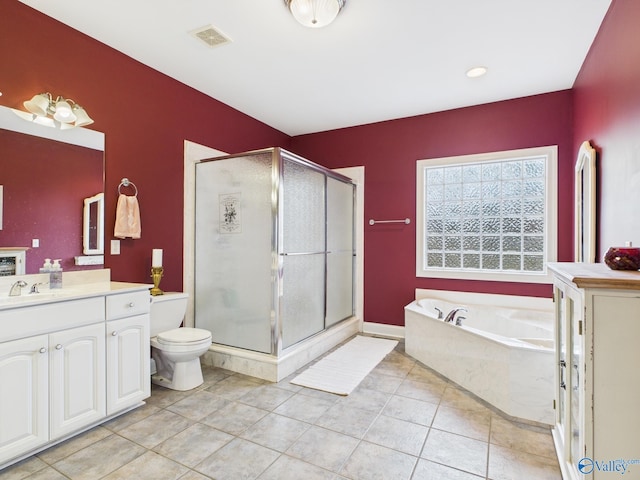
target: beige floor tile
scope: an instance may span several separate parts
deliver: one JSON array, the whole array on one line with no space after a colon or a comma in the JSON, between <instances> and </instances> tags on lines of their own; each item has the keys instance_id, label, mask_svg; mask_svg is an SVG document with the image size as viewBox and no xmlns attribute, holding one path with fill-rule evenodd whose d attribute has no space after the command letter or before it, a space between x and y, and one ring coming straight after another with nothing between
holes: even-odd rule
<instances>
[{"instance_id":1,"label":"beige floor tile","mask_svg":"<svg viewBox=\"0 0 640 480\"><path fill-rule=\"evenodd\" d=\"M196 392L189 396L184 398L173 404L168 406L167 410L176 413L193 421L197 421L217 410L227 405L229 401L211 392L202 390Z\"/></svg>"},{"instance_id":2,"label":"beige floor tile","mask_svg":"<svg viewBox=\"0 0 640 480\"><path fill-rule=\"evenodd\" d=\"M150 405L147 399L147 404L137 408L106 422L102 424L102 426L112 431L117 432L143 419L160 411L162 408L152 405Z\"/></svg>"},{"instance_id":3,"label":"beige floor tile","mask_svg":"<svg viewBox=\"0 0 640 480\"><path fill-rule=\"evenodd\" d=\"M428 460L481 476L486 476L487 462L488 442L483 442L459 435L434 429L432 428L429 433L421 457Z\"/></svg>"},{"instance_id":4,"label":"beige floor tile","mask_svg":"<svg viewBox=\"0 0 640 480\"><path fill-rule=\"evenodd\" d=\"M38 458L49 464L52 464L108 436L112 434L111 431L101 426L98 426L84 433L83 435L74 437L50 448L38 454Z\"/></svg>"},{"instance_id":5,"label":"beige floor tile","mask_svg":"<svg viewBox=\"0 0 640 480\"><path fill-rule=\"evenodd\" d=\"M173 460L192 468L217 450L233 440L236 437L203 424L198 423L169 438L157 446L152 450Z\"/></svg>"},{"instance_id":6,"label":"beige floor tile","mask_svg":"<svg viewBox=\"0 0 640 480\"><path fill-rule=\"evenodd\" d=\"M329 400L322 398L311 397L301 393L297 393L284 402L278 407L273 412L302 421L310 423L314 423L319 418L330 408L335 404L336 399Z\"/></svg>"},{"instance_id":7,"label":"beige floor tile","mask_svg":"<svg viewBox=\"0 0 640 480\"><path fill-rule=\"evenodd\" d=\"M422 459L420 459L410 480L483 480L485 476L477 476L473 474L442 465ZM534 480L532 479L516 479L519 480Z\"/></svg>"},{"instance_id":8,"label":"beige floor tile","mask_svg":"<svg viewBox=\"0 0 640 480\"><path fill-rule=\"evenodd\" d=\"M381 392L393 394L402 382L404 378L400 377L387 375L373 371L360 383L359 387L367 388L372 390L376 390Z\"/></svg>"},{"instance_id":9,"label":"beige floor tile","mask_svg":"<svg viewBox=\"0 0 640 480\"><path fill-rule=\"evenodd\" d=\"M472 394L458 387L449 384L442 395L441 404L448 407L487 412L491 412L491 410L480 400Z\"/></svg>"},{"instance_id":10,"label":"beige floor tile","mask_svg":"<svg viewBox=\"0 0 640 480\"><path fill-rule=\"evenodd\" d=\"M359 442L357 439L340 433L313 426L309 429L288 449L286 453L291 456L323 468L336 472L341 468L345 461L351 454Z\"/></svg>"},{"instance_id":11,"label":"beige floor tile","mask_svg":"<svg viewBox=\"0 0 640 480\"><path fill-rule=\"evenodd\" d=\"M47 467L27 477L22 477L26 480L67 480L68 477L65 476L51 467ZM0 472L0 478L5 479L4 472ZM11 479L11 476L6 478Z\"/></svg>"},{"instance_id":12,"label":"beige floor tile","mask_svg":"<svg viewBox=\"0 0 640 480\"><path fill-rule=\"evenodd\" d=\"M491 445L489 452L489 466L488 479L494 480L530 479L543 480L563 480L557 460L545 457L529 454L525 452L519 451L496 445Z\"/></svg>"},{"instance_id":13,"label":"beige floor tile","mask_svg":"<svg viewBox=\"0 0 640 480\"><path fill-rule=\"evenodd\" d=\"M431 426L437 429L465 436L486 442L489 440L489 436L491 421L491 415L488 411L478 410L466 410L448 407L440 405Z\"/></svg>"},{"instance_id":14,"label":"beige floor tile","mask_svg":"<svg viewBox=\"0 0 640 480\"><path fill-rule=\"evenodd\" d=\"M176 391L152 384L151 387L151 396L145 400L146 404L160 408L164 408L194 393L190 391Z\"/></svg>"},{"instance_id":15,"label":"beige floor tile","mask_svg":"<svg viewBox=\"0 0 640 480\"><path fill-rule=\"evenodd\" d=\"M411 455L418 456L421 451L428 433L428 427L386 416L381 415L373 423L365 435L364 440L379 445L403 452Z\"/></svg>"},{"instance_id":16,"label":"beige floor tile","mask_svg":"<svg viewBox=\"0 0 640 480\"><path fill-rule=\"evenodd\" d=\"M114 471L145 453L145 448L115 434L113 434L55 463L54 468L73 480L96 480Z\"/></svg>"},{"instance_id":17,"label":"beige floor tile","mask_svg":"<svg viewBox=\"0 0 640 480\"><path fill-rule=\"evenodd\" d=\"M159 444L174 435L188 428L193 422L180 415L174 413L167 410L161 410L161 411L146 418L130 426L123 429L118 434L139 444L149 449Z\"/></svg>"},{"instance_id":18,"label":"beige floor tile","mask_svg":"<svg viewBox=\"0 0 640 480\"><path fill-rule=\"evenodd\" d=\"M436 404L439 404L444 393L445 389L444 385L435 384L405 379L394 394L411 398Z\"/></svg>"},{"instance_id":19,"label":"beige floor tile","mask_svg":"<svg viewBox=\"0 0 640 480\"><path fill-rule=\"evenodd\" d=\"M286 451L304 432L310 428L309 424L297 420L272 413L266 416L243 432L240 437L269 448L282 452Z\"/></svg>"},{"instance_id":20,"label":"beige floor tile","mask_svg":"<svg viewBox=\"0 0 640 480\"><path fill-rule=\"evenodd\" d=\"M356 408L378 413L384 408L392 394L361 387L357 387L352 393L339 399L336 403L351 408Z\"/></svg>"},{"instance_id":21,"label":"beige floor tile","mask_svg":"<svg viewBox=\"0 0 640 480\"><path fill-rule=\"evenodd\" d=\"M357 408L348 407L341 404L335 404L323 415L315 422L316 425L358 438L362 438L379 413Z\"/></svg>"},{"instance_id":22,"label":"beige floor tile","mask_svg":"<svg viewBox=\"0 0 640 480\"><path fill-rule=\"evenodd\" d=\"M133 479L140 480L177 480L188 472L188 468L153 452L149 451L134 460L108 475L102 478L105 480L129 480Z\"/></svg>"},{"instance_id":23,"label":"beige floor tile","mask_svg":"<svg viewBox=\"0 0 640 480\"><path fill-rule=\"evenodd\" d=\"M334 479L334 474L329 471L295 458L286 455L282 455L262 474L260 475L259 480L282 480L289 479L312 480L330 480Z\"/></svg>"},{"instance_id":24,"label":"beige floor tile","mask_svg":"<svg viewBox=\"0 0 640 480\"><path fill-rule=\"evenodd\" d=\"M553 441L549 428L538 427L520 423L513 422L500 417L497 415L492 416L491 435L491 443L537 455L555 459L557 458Z\"/></svg>"},{"instance_id":25,"label":"beige floor tile","mask_svg":"<svg viewBox=\"0 0 640 480\"><path fill-rule=\"evenodd\" d=\"M272 384L260 386L242 396L239 400L242 403L246 404L265 410L272 411L287 400L294 395L293 391L280 388Z\"/></svg>"},{"instance_id":26,"label":"beige floor tile","mask_svg":"<svg viewBox=\"0 0 640 480\"><path fill-rule=\"evenodd\" d=\"M247 405L236 402L232 402L204 418L200 421L205 424L233 435L239 435L249 427L254 424L269 413L265 410L260 409Z\"/></svg>"},{"instance_id":27,"label":"beige floor tile","mask_svg":"<svg viewBox=\"0 0 640 480\"><path fill-rule=\"evenodd\" d=\"M200 473L192 470L186 473L186 474L179 478L179 480L210 480L211 478Z\"/></svg>"},{"instance_id":28,"label":"beige floor tile","mask_svg":"<svg viewBox=\"0 0 640 480\"><path fill-rule=\"evenodd\" d=\"M340 474L354 480L367 480L410 479L412 472L418 458L387 448L366 442L361 442L354 452L349 458L340 472Z\"/></svg>"},{"instance_id":29,"label":"beige floor tile","mask_svg":"<svg viewBox=\"0 0 640 480\"><path fill-rule=\"evenodd\" d=\"M22 480L37 472L41 471L47 468L47 464L39 458L35 456L31 456L0 471L0 477L3 480Z\"/></svg>"},{"instance_id":30,"label":"beige floor tile","mask_svg":"<svg viewBox=\"0 0 640 480\"><path fill-rule=\"evenodd\" d=\"M436 404L398 395L393 395L389 400L382 413L384 415L426 426L430 426L432 422L438 407Z\"/></svg>"},{"instance_id":31,"label":"beige floor tile","mask_svg":"<svg viewBox=\"0 0 640 480\"><path fill-rule=\"evenodd\" d=\"M278 452L242 439L235 439L214 453L193 469L218 480L244 480L255 479L275 461L280 455Z\"/></svg>"},{"instance_id":32,"label":"beige floor tile","mask_svg":"<svg viewBox=\"0 0 640 480\"><path fill-rule=\"evenodd\" d=\"M236 374L228 377L207 388L208 391L229 400L236 400L255 389L257 387L265 384L266 382L260 379L255 378L243 375Z\"/></svg>"}]
</instances>

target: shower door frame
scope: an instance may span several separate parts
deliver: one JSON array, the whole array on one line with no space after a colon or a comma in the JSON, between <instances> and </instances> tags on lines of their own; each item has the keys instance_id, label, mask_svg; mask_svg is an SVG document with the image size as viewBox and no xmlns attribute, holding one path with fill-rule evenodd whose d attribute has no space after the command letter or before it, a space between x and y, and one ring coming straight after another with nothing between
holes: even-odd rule
<instances>
[{"instance_id":1,"label":"shower door frame","mask_svg":"<svg viewBox=\"0 0 640 480\"><path fill-rule=\"evenodd\" d=\"M352 218L351 249L352 253L351 278L351 315L335 323L331 327L339 325L356 314L356 246L357 186L352 179L276 146L273 150L273 171L272 194L273 204L272 253L274 264L273 297L271 321L272 355L279 357L291 350L295 349L298 344L323 333L327 328L327 284L328 240L328 177L352 186ZM287 254L283 252L284 240L284 231L282 227L284 220L284 206L282 185L284 185L284 163L286 158L324 175L323 197L324 211L324 274L323 326L321 330L284 348L283 343L282 298L280 294L283 290L284 258ZM308 254L318 254L321 252L308 252Z\"/></svg>"}]
</instances>

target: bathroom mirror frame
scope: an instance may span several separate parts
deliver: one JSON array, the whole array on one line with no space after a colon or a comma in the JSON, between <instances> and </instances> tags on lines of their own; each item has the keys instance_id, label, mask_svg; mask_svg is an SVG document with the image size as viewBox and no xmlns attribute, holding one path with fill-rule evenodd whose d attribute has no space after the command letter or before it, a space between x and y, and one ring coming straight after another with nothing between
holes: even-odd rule
<instances>
[{"instance_id":1,"label":"bathroom mirror frame","mask_svg":"<svg viewBox=\"0 0 640 480\"><path fill-rule=\"evenodd\" d=\"M595 263L596 259L596 151L588 141L584 141L579 149L575 166L575 189L574 231L575 247L574 257L576 262Z\"/></svg>"},{"instance_id":2,"label":"bathroom mirror frame","mask_svg":"<svg viewBox=\"0 0 640 480\"><path fill-rule=\"evenodd\" d=\"M84 199L83 218L83 253L86 255L100 255L104 254L104 191L92 196ZM95 245L95 249L91 247Z\"/></svg>"},{"instance_id":3,"label":"bathroom mirror frame","mask_svg":"<svg viewBox=\"0 0 640 480\"><path fill-rule=\"evenodd\" d=\"M90 195L101 188L104 193L105 159L105 136L103 132L80 127L62 130L28 121L32 115L25 112L0 105L0 129L42 139L50 140L59 144L68 144L93 150L101 154L100 177L92 177L102 185L92 192L85 192ZM84 214L81 209L83 195L77 205L77 218L78 230L74 234L78 240L78 244L75 255L71 253L66 256L65 269L103 268L101 262L77 263L78 256L83 254L85 238L84 229ZM45 254L44 250L38 253L38 249L32 248L31 242L10 242L5 245L11 247L25 247L29 252L26 256L33 255L29 262L27 273L33 273L33 268L39 267L40 257ZM100 247L104 252L104 226L103 221L95 226L99 230L98 237ZM7 222L8 215L3 216L3 226L5 231L12 227ZM70 171L61 169L61 174L69 179ZM33 238L42 238L37 230L33 234ZM5 214L7 206L7 198L4 199ZM37 173L38 169L31 168L31 173ZM104 201L96 203L97 208L101 202L104 211ZM38 197L38 201L42 204L42 198Z\"/></svg>"}]
</instances>

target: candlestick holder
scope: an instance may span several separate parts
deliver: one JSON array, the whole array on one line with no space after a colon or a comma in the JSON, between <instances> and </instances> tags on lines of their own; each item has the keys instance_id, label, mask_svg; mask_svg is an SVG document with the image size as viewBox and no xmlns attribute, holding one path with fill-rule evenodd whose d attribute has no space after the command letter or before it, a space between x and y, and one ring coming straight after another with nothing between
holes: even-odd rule
<instances>
[{"instance_id":1,"label":"candlestick holder","mask_svg":"<svg viewBox=\"0 0 640 480\"><path fill-rule=\"evenodd\" d=\"M150 293L152 296L163 295L163 291L159 287L160 282L163 275L163 267L151 267L151 276L153 281L154 287L150 289Z\"/></svg>"}]
</instances>

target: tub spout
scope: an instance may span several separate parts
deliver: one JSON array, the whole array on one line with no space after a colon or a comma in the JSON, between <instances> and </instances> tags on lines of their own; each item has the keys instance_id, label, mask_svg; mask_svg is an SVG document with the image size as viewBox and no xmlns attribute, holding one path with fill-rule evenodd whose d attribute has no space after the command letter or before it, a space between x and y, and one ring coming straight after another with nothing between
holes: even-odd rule
<instances>
[{"instance_id":1,"label":"tub spout","mask_svg":"<svg viewBox=\"0 0 640 480\"><path fill-rule=\"evenodd\" d=\"M455 317L458 312L461 311L467 312L467 308L460 307L452 310L448 313L444 320L445 322L450 323L454 322ZM457 325L461 325L457 322L456 323Z\"/></svg>"}]
</instances>

